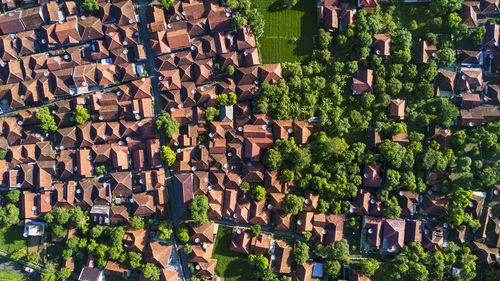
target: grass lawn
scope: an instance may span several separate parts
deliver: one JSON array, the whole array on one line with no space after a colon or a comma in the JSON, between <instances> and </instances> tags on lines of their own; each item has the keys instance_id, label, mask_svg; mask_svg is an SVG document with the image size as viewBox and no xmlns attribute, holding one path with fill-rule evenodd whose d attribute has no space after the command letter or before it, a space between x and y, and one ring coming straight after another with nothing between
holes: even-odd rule
<instances>
[{"instance_id":1,"label":"grass lawn","mask_svg":"<svg viewBox=\"0 0 500 281\"><path fill-rule=\"evenodd\" d=\"M217 259L217 265L215 271L216 275L224 278L225 281L250 280L250 276L252 275L252 268L248 264L247 259L247 255L235 252L229 250L232 230L233 229L219 225L213 252L212 254L212 258Z\"/></svg>"},{"instance_id":2,"label":"grass lawn","mask_svg":"<svg viewBox=\"0 0 500 281\"><path fill-rule=\"evenodd\" d=\"M261 63L266 64L278 62L291 62L300 61L311 54L314 46L313 41L313 37L317 31L316 1L300 0L294 7L284 10L278 10L280 0L251 0L255 7L263 14L265 21L264 33L263 37L259 39L260 45L260 55Z\"/></svg>"},{"instance_id":3,"label":"grass lawn","mask_svg":"<svg viewBox=\"0 0 500 281\"><path fill-rule=\"evenodd\" d=\"M8 272L4 271L0 271L0 281L26 281L30 280L30 279L23 276Z\"/></svg>"},{"instance_id":4,"label":"grass lawn","mask_svg":"<svg viewBox=\"0 0 500 281\"><path fill-rule=\"evenodd\" d=\"M22 226L13 226L9 228L4 228L0 229L0 249L11 253L19 249L27 247L27 243L25 238L23 237L24 227Z\"/></svg>"}]
</instances>

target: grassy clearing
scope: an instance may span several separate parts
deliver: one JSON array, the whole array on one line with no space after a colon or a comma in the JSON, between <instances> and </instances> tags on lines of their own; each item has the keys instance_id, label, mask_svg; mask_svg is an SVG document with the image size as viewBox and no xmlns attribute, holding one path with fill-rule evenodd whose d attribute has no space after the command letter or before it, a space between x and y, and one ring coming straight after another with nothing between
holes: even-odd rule
<instances>
[{"instance_id":1,"label":"grassy clearing","mask_svg":"<svg viewBox=\"0 0 500 281\"><path fill-rule=\"evenodd\" d=\"M30 279L20 275L16 274L10 272L0 271L0 281L26 281L30 280Z\"/></svg>"},{"instance_id":2,"label":"grassy clearing","mask_svg":"<svg viewBox=\"0 0 500 281\"><path fill-rule=\"evenodd\" d=\"M252 2L263 15L265 19L264 35L260 40L260 55L261 63L265 64L279 62L294 62L302 60L311 54L314 46L313 41L313 37L317 31L316 3L308 0L300 0L294 7L284 10L278 10L280 0L253 0Z\"/></svg>"},{"instance_id":3,"label":"grassy clearing","mask_svg":"<svg viewBox=\"0 0 500 281\"><path fill-rule=\"evenodd\" d=\"M229 249L231 241L231 237L232 229L221 225L219 225L213 252L212 254L212 258L217 259L217 265L215 270L216 276L223 277L225 281L249 280L252 273L252 268L248 264L247 259L247 255L231 251Z\"/></svg>"},{"instance_id":4,"label":"grassy clearing","mask_svg":"<svg viewBox=\"0 0 500 281\"><path fill-rule=\"evenodd\" d=\"M23 226L13 226L9 228L4 228L0 229L0 249L11 253L19 249L27 247L26 240L23 236L24 231Z\"/></svg>"}]
</instances>

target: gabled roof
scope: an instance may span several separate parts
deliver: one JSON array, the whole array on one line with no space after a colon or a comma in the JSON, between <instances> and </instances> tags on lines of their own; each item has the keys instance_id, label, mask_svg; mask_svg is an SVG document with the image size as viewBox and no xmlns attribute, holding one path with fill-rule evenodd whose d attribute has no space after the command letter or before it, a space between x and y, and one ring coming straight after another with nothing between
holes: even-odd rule
<instances>
[{"instance_id":1,"label":"gabled roof","mask_svg":"<svg viewBox=\"0 0 500 281\"><path fill-rule=\"evenodd\" d=\"M148 233L146 229L138 229L128 228L123 238L123 242L126 250L131 251L142 253L144 250L147 244L148 238Z\"/></svg>"},{"instance_id":2,"label":"gabled roof","mask_svg":"<svg viewBox=\"0 0 500 281\"><path fill-rule=\"evenodd\" d=\"M167 267L172 249L171 245L164 244L160 242L154 241L150 241L144 253L144 261L153 263L160 268L165 268Z\"/></svg>"}]
</instances>

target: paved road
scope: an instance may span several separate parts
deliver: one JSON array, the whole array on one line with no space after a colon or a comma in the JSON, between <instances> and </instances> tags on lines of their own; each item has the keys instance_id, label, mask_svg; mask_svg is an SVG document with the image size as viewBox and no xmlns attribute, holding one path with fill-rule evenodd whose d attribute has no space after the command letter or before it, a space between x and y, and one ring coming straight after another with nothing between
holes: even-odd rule
<instances>
[{"instance_id":1,"label":"paved road","mask_svg":"<svg viewBox=\"0 0 500 281\"><path fill-rule=\"evenodd\" d=\"M8 272L11 273L30 278L34 280L39 280L39 275L35 270L33 273L29 274L24 271L22 266L18 264L16 264L6 259L2 258L0 258L0 271Z\"/></svg>"}]
</instances>

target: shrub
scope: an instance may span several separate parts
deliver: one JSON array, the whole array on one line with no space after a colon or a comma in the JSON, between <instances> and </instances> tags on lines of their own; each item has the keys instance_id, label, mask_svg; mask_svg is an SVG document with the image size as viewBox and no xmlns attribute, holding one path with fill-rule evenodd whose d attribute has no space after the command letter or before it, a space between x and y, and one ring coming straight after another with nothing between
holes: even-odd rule
<instances>
[{"instance_id":1,"label":"shrub","mask_svg":"<svg viewBox=\"0 0 500 281\"><path fill-rule=\"evenodd\" d=\"M218 117L220 113L219 110L214 107L208 107L205 111L205 119L208 121L212 121L217 117Z\"/></svg>"},{"instance_id":2,"label":"shrub","mask_svg":"<svg viewBox=\"0 0 500 281\"><path fill-rule=\"evenodd\" d=\"M8 152L5 150L0 150L0 160L5 160L6 156Z\"/></svg>"},{"instance_id":3,"label":"shrub","mask_svg":"<svg viewBox=\"0 0 500 281\"><path fill-rule=\"evenodd\" d=\"M99 6L98 5L97 0L84 0L82 4L82 7L85 12L90 14L91 13L97 12L99 10Z\"/></svg>"},{"instance_id":4,"label":"shrub","mask_svg":"<svg viewBox=\"0 0 500 281\"><path fill-rule=\"evenodd\" d=\"M241 188L246 190L250 189L250 184L247 182L242 182L240 186Z\"/></svg>"},{"instance_id":5,"label":"shrub","mask_svg":"<svg viewBox=\"0 0 500 281\"><path fill-rule=\"evenodd\" d=\"M233 65L228 65L226 68L226 74L230 76L233 76L235 71L235 69Z\"/></svg>"},{"instance_id":6,"label":"shrub","mask_svg":"<svg viewBox=\"0 0 500 281\"><path fill-rule=\"evenodd\" d=\"M96 169L96 173L100 175L104 175L108 173L107 167L104 165L99 165L101 166L97 166Z\"/></svg>"},{"instance_id":7,"label":"shrub","mask_svg":"<svg viewBox=\"0 0 500 281\"><path fill-rule=\"evenodd\" d=\"M135 216L129 219L131 228L139 229L143 229L145 225L144 219L143 217Z\"/></svg>"},{"instance_id":8,"label":"shrub","mask_svg":"<svg viewBox=\"0 0 500 281\"><path fill-rule=\"evenodd\" d=\"M183 250L186 255L189 255L192 251L192 246L188 244L184 245L184 246Z\"/></svg>"},{"instance_id":9,"label":"shrub","mask_svg":"<svg viewBox=\"0 0 500 281\"><path fill-rule=\"evenodd\" d=\"M261 226L259 225L252 225L250 228L251 233L252 231L253 236L259 236L261 232Z\"/></svg>"}]
</instances>

